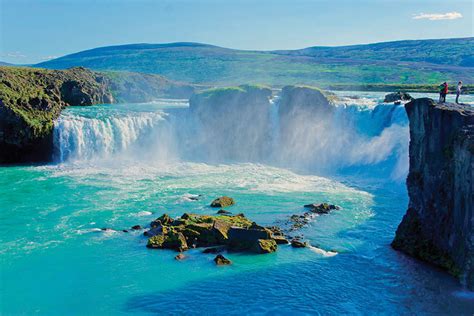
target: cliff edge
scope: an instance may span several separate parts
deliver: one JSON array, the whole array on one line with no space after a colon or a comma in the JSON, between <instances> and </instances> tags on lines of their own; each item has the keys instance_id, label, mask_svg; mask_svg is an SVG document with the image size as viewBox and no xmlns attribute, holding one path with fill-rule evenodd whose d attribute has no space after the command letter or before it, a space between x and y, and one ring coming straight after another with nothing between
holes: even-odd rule
<instances>
[{"instance_id":1,"label":"cliff edge","mask_svg":"<svg viewBox=\"0 0 474 316\"><path fill-rule=\"evenodd\" d=\"M100 103L113 103L113 97L109 90L110 81L102 75L81 67L74 68L62 71L13 67L0 67L0 163L39 162L45 162L50 160L53 148L52 136L53 132L53 123L65 106L72 105L90 105Z\"/></svg>"},{"instance_id":2,"label":"cliff edge","mask_svg":"<svg viewBox=\"0 0 474 316\"><path fill-rule=\"evenodd\" d=\"M451 104L437 104L431 99L424 98L411 101L405 107L410 122L409 171L407 182L409 205L407 212L397 230L392 247L414 257L441 267L460 279L462 283L472 290L474 286L474 186L474 109L469 106L462 106Z\"/></svg>"}]
</instances>

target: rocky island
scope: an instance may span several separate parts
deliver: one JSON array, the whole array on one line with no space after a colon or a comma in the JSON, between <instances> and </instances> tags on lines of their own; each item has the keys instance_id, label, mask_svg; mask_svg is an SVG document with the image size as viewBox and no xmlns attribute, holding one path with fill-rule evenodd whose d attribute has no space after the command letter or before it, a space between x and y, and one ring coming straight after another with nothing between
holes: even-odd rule
<instances>
[{"instance_id":1,"label":"rocky island","mask_svg":"<svg viewBox=\"0 0 474 316\"><path fill-rule=\"evenodd\" d=\"M391 246L414 257L441 267L460 279L468 288L474 289L474 161L474 111L473 107L450 104L437 104L431 99L423 98L412 101L405 106L410 121L409 170L407 185L410 202L407 212L397 230L395 238Z\"/></svg>"}]
</instances>

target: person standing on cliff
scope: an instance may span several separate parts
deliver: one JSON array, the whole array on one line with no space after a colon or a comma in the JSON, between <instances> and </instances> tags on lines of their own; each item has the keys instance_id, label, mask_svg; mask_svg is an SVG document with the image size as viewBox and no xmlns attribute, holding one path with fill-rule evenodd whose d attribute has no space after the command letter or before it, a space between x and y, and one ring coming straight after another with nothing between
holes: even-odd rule
<instances>
[{"instance_id":1,"label":"person standing on cliff","mask_svg":"<svg viewBox=\"0 0 474 316\"><path fill-rule=\"evenodd\" d=\"M462 91L462 81L459 81L457 85L456 92L456 101L455 99L456 104L459 104L459 97Z\"/></svg>"},{"instance_id":2,"label":"person standing on cliff","mask_svg":"<svg viewBox=\"0 0 474 316\"><path fill-rule=\"evenodd\" d=\"M445 103L446 101L446 96L448 92L448 86L447 82L444 82L444 83L440 85L440 94L439 103Z\"/></svg>"}]
</instances>

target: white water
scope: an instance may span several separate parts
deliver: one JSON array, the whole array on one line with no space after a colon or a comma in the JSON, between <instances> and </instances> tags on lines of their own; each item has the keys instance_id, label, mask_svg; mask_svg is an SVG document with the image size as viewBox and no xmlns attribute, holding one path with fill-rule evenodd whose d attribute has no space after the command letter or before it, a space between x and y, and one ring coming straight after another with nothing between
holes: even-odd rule
<instances>
[{"instance_id":1,"label":"white water","mask_svg":"<svg viewBox=\"0 0 474 316\"><path fill-rule=\"evenodd\" d=\"M272 102L266 118L240 119L243 113L229 113L227 119L232 121L232 127L214 122L198 122L192 118L186 108L176 111L174 104L165 107L161 101L160 106L146 105L115 105L107 108L96 106L65 111L55 123L55 135L56 157L58 162L115 161L142 161L150 164L163 163L176 160L219 163L229 162L229 157L233 158L232 162L259 162L309 171L319 170L325 172L363 166L379 166L394 179L401 179L406 175L408 164L408 134L407 119L403 106L379 104L377 98L366 97L359 99L342 99L332 116L321 120L310 117L299 120L292 129L292 135L284 142L280 140L279 133L278 100ZM268 124L268 128L261 125Z\"/></svg>"}]
</instances>

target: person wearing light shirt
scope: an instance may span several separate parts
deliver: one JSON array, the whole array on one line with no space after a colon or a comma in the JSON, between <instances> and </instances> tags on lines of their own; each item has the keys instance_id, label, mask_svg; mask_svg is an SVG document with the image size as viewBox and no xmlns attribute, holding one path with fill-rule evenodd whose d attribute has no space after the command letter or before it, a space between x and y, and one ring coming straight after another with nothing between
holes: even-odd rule
<instances>
[{"instance_id":1,"label":"person wearing light shirt","mask_svg":"<svg viewBox=\"0 0 474 316\"><path fill-rule=\"evenodd\" d=\"M456 101L455 99L456 104L459 104L459 97L462 91L462 81L459 81L456 89Z\"/></svg>"}]
</instances>

